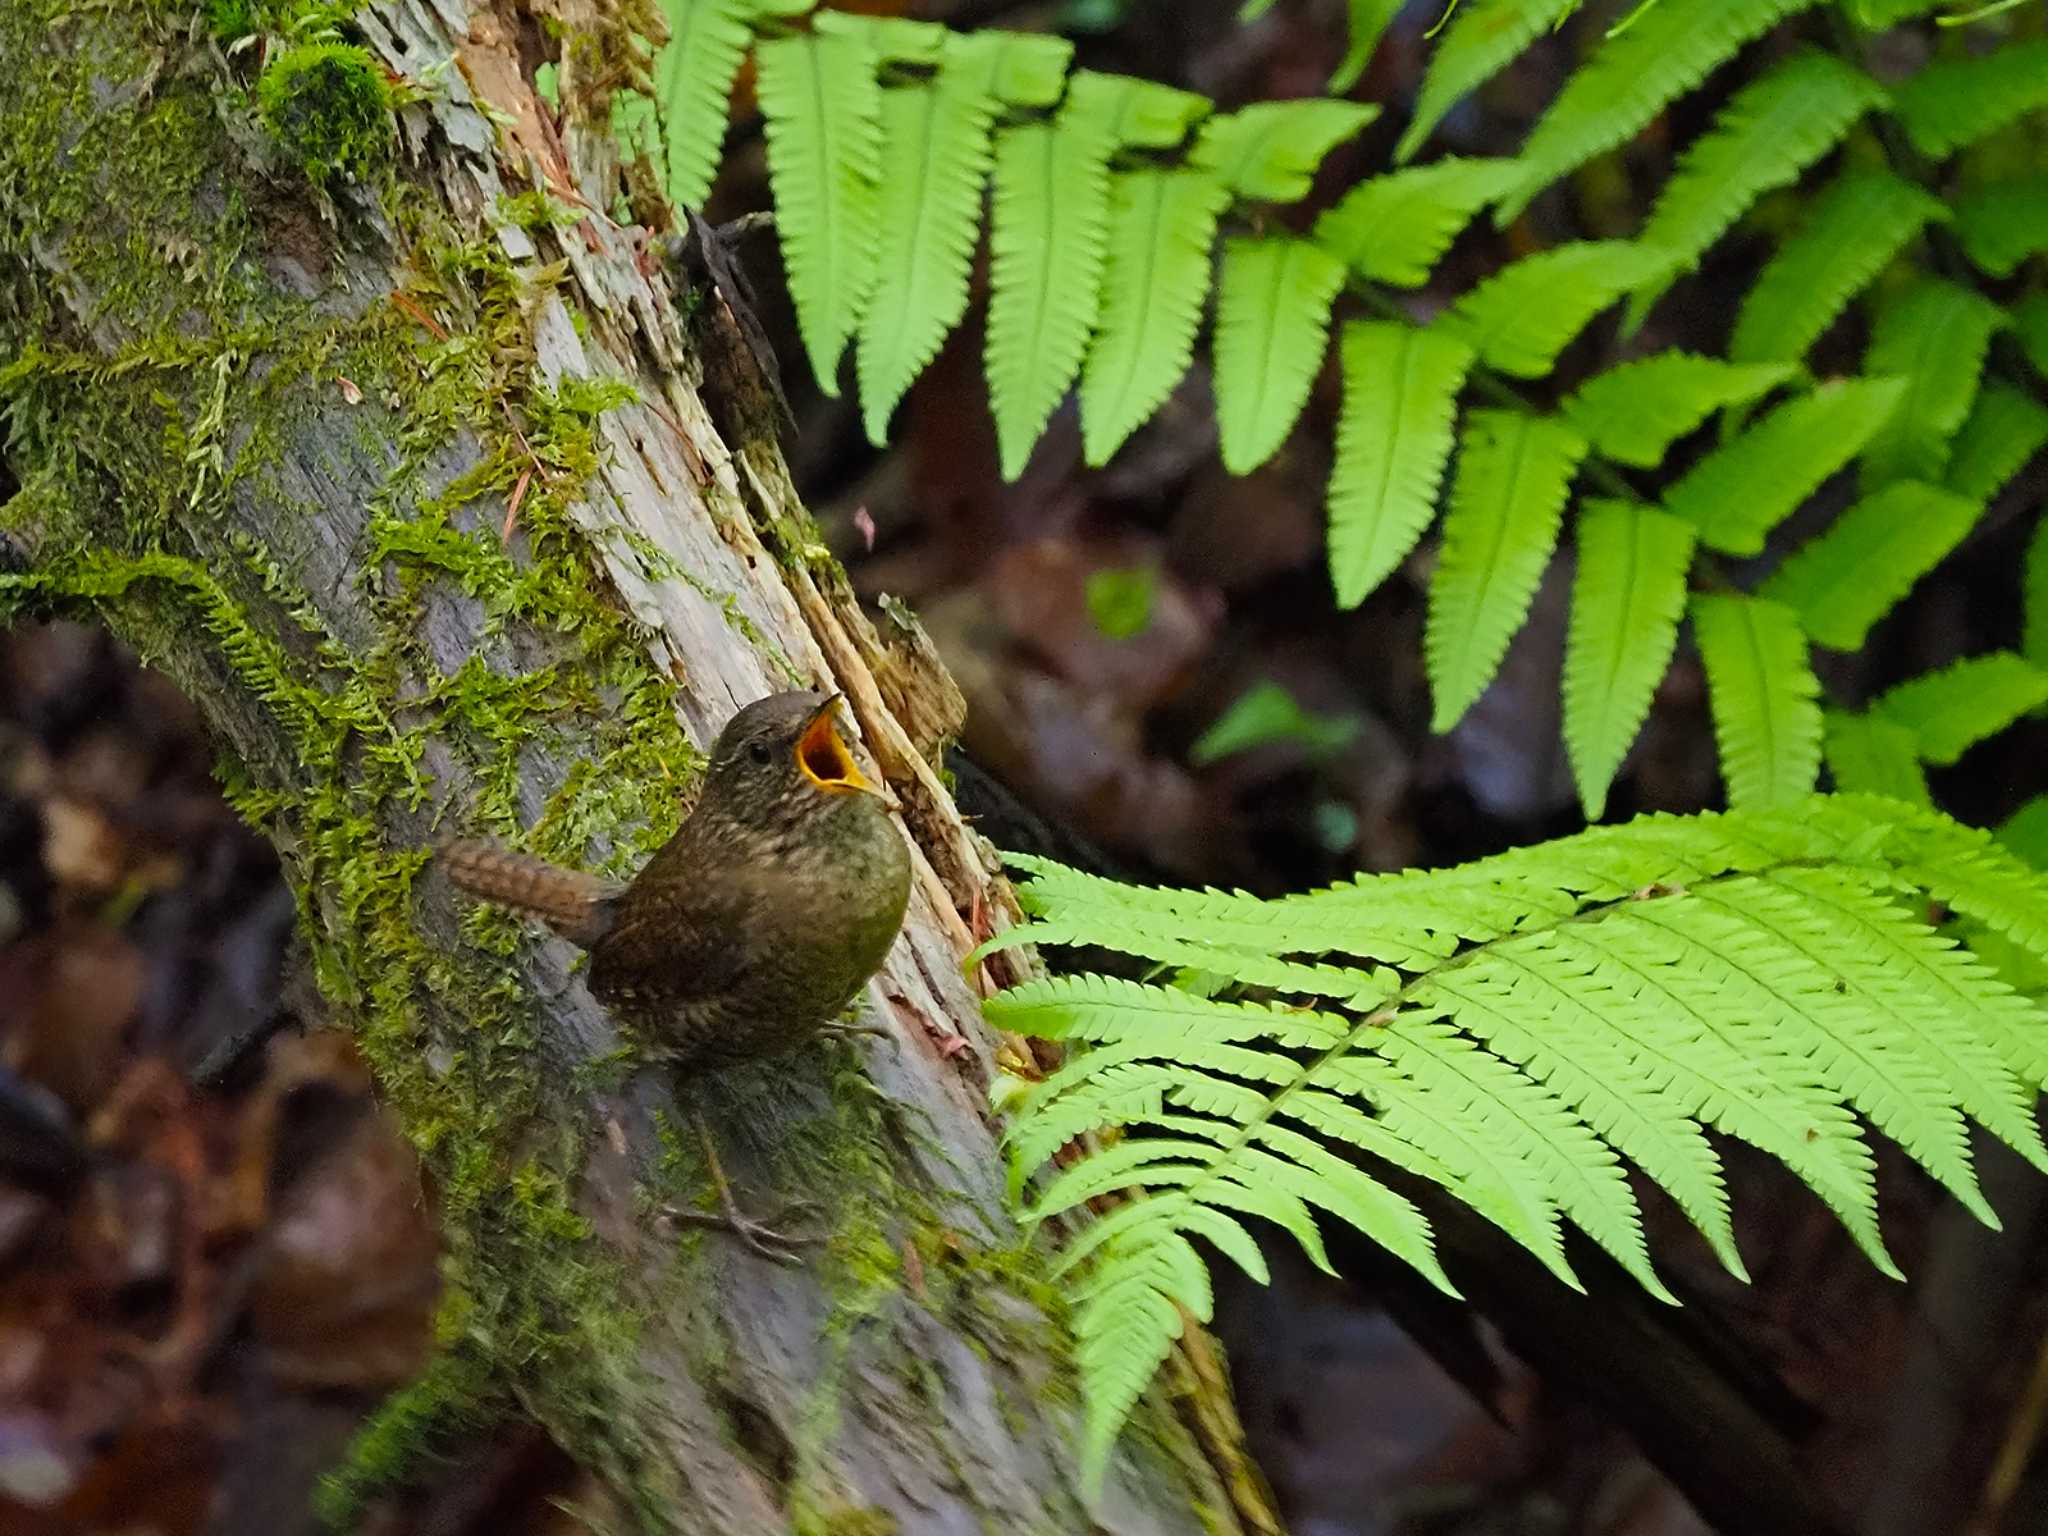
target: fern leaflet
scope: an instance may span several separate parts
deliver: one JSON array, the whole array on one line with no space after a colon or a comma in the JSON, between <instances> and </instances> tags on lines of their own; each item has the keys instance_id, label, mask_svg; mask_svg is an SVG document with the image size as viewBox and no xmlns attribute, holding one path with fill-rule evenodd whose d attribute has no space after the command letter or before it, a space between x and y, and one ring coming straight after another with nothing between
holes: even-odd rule
<instances>
[{"instance_id":1,"label":"fern leaflet","mask_svg":"<svg viewBox=\"0 0 2048 1536\"><path fill-rule=\"evenodd\" d=\"M1843 651L1861 649L1871 627L1905 597L1916 582L1960 542L1982 510L1979 502L1918 481L1894 481L1849 508L1827 531L1798 550L1758 589L1761 595L1793 608L1804 631L1818 644Z\"/></svg>"},{"instance_id":2,"label":"fern leaflet","mask_svg":"<svg viewBox=\"0 0 2048 1536\"><path fill-rule=\"evenodd\" d=\"M1939 279L1921 278L1879 311L1864 364L1867 375L1903 377L1907 387L1899 405L1865 451L1865 484L1877 484L1902 475L1935 478L1945 469L1951 440L1969 413L1993 333L2008 323L2004 311L1974 290Z\"/></svg>"},{"instance_id":3,"label":"fern leaflet","mask_svg":"<svg viewBox=\"0 0 2048 1536\"><path fill-rule=\"evenodd\" d=\"M1886 104L1886 93L1869 77L1827 53L1812 48L1797 53L1739 92L1722 111L1713 127L1685 150L1660 192L1640 236L1641 242L1674 251L1687 271L1764 192L1789 185L1833 147L1862 115ZM1629 301L1627 328L1636 329L1668 286L1668 279L1636 292Z\"/></svg>"},{"instance_id":4,"label":"fern leaflet","mask_svg":"<svg viewBox=\"0 0 2048 1536\"><path fill-rule=\"evenodd\" d=\"M1451 243L1479 208L1513 184L1517 175L1513 162L1506 160L1451 158L1362 181L1319 217L1313 231L1316 241L1368 279L1400 287L1420 286Z\"/></svg>"},{"instance_id":5,"label":"fern leaflet","mask_svg":"<svg viewBox=\"0 0 2048 1536\"><path fill-rule=\"evenodd\" d=\"M2011 651L1998 651L1957 661L1948 667L1896 685L1872 704L1872 711L1914 732L1921 758L1940 766L1955 763L1970 746L2006 727L2021 716L2048 703L2048 672Z\"/></svg>"},{"instance_id":6,"label":"fern leaflet","mask_svg":"<svg viewBox=\"0 0 2048 1536\"><path fill-rule=\"evenodd\" d=\"M1626 293L1669 270L1670 254L1627 241L1570 242L1520 259L1469 291L1435 321L1437 327L1472 344L1483 363L1515 377L1534 378L1547 373L1564 347L1598 314Z\"/></svg>"},{"instance_id":7,"label":"fern leaflet","mask_svg":"<svg viewBox=\"0 0 2048 1536\"><path fill-rule=\"evenodd\" d=\"M1885 172L1868 171L1843 174L1810 206L1802 223L1767 264L1741 305L1728 352L1734 361L1799 360L1855 295L1865 287L1928 222L1945 222L1950 216L1945 204L1917 186Z\"/></svg>"},{"instance_id":8,"label":"fern leaflet","mask_svg":"<svg viewBox=\"0 0 2048 1536\"><path fill-rule=\"evenodd\" d=\"M1961 195L1956 204L1955 230L1971 261L1985 272L2000 278L2010 277L2027 258L2048 250L2048 175L1997 183Z\"/></svg>"},{"instance_id":9,"label":"fern leaflet","mask_svg":"<svg viewBox=\"0 0 2048 1536\"><path fill-rule=\"evenodd\" d=\"M666 149L664 188L668 201L677 208L701 209L711 189L728 121L730 92L752 37L750 21L767 9L762 0L662 0L661 9L670 36L654 57L653 83ZM780 8L786 14L807 9L812 0L796 0L793 6Z\"/></svg>"},{"instance_id":10,"label":"fern leaflet","mask_svg":"<svg viewBox=\"0 0 2048 1536\"><path fill-rule=\"evenodd\" d=\"M1791 805L1813 789L1819 762L1822 725L1818 685L1808 661L1806 641L1793 610L1762 597L1701 594L1692 600L1695 634L1707 675L1711 710L1729 804L1739 810Z\"/></svg>"},{"instance_id":11,"label":"fern leaflet","mask_svg":"<svg viewBox=\"0 0 2048 1536\"><path fill-rule=\"evenodd\" d=\"M1672 350L1620 365L1586 381L1560 408L1565 416L1606 458L1645 469L1659 466L1673 441L1696 428L1712 413L1728 406L1748 403L1791 379L1797 371L1791 364L1733 364Z\"/></svg>"},{"instance_id":12,"label":"fern leaflet","mask_svg":"<svg viewBox=\"0 0 2048 1536\"><path fill-rule=\"evenodd\" d=\"M1344 400L1338 423L1328 501L1330 521L1327 552L1338 606L1355 607L1402 562L1430 520L1450 450L1457 395L1475 356L1464 342L1394 323L1350 322L1343 329L1341 344Z\"/></svg>"},{"instance_id":13,"label":"fern leaflet","mask_svg":"<svg viewBox=\"0 0 2048 1536\"><path fill-rule=\"evenodd\" d=\"M1949 488L1972 499L1987 501L2002 489L2048 441L2048 408L2013 386L1994 380L1983 387L1954 441L1945 478Z\"/></svg>"},{"instance_id":14,"label":"fern leaflet","mask_svg":"<svg viewBox=\"0 0 2048 1536\"><path fill-rule=\"evenodd\" d=\"M1327 93L1334 96L1348 95L1362 76L1385 30L1399 12L1402 0L1348 0L1347 16L1348 26L1347 49L1326 87Z\"/></svg>"},{"instance_id":15,"label":"fern leaflet","mask_svg":"<svg viewBox=\"0 0 2048 1536\"><path fill-rule=\"evenodd\" d=\"M1855 456L1882 426L1904 392L1904 382L1890 379L1835 380L1783 405L1729 443L1704 457L1666 493L1666 508L1692 520L1699 527L1702 543L1726 553L1751 557L1761 552L1766 535L1829 477Z\"/></svg>"},{"instance_id":16,"label":"fern leaflet","mask_svg":"<svg viewBox=\"0 0 2048 1536\"><path fill-rule=\"evenodd\" d=\"M1988 55L1941 60L1924 68L1895 91L1895 108L1916 148L1936 161L2017 119L2022 114L2048 104L2048 37L2009 43Z\"/></svg>"},{"instance_id":17,"label":"fern leaflet","mask_svg":"<svg viewBox=\"0 0 2048 1536\"><path fill-rule=\"evenodd\" d=\"M1641 12L1631 26L1606 38L1590 60L1574 72L1521 149L1524 183L1502 201L1494 217L1505 228L1544 188L1593 157L1632 138L1668 103L1692 88L1747 43L1784 18L1807 7L1813 0L1698 0L1686 5L1658 5Z\"/></svg>"},{"instance_id":18,"label":"fern leaflet","mask_svg":"<svg viewBox=\"0 0 2048 1536\"><path fill-rule=\"evenodd\" d=\"M1931 808L1932 800L1917 751L1917 740L1911 730L1878 716L1829 710L1824 718L1824 758L1838 792L1884 795L1914 805Z\"/></svg>"},{"instance_id":19,"label":"fern leaflet","mask_svg":"<svg viewBox=\"0 0 2048 1536\"><path fill-rule=\"evenodd\" d=\"M1329 150L1378 116L1378 107L1325 98L1304 98L1252 104L1235 112L1211 117L1203 124L1189 159L1194 166L1209 171L1226 191L1239 199L1284 203L1297 201L1310 190L1313 173Z\"/></svg>"},{"instance_id":20,"label":"fern leaflet","mask_svg":"<svg viewBox=\"0 0 2048 1536\"><path fill-rule=\"evenodd\" d=\"M2022 590L2023 630L2022 653L2037 668L2048 671L2048 517L2043 517L2037 524L2028 546L2023 565Z\"/></svg>"},{"instance_id":21,"label":"fern leaflet","mask_svg":"<svg viewBox=\"0 0 2048 1536\"><path fill-rule=\"evenodd\" d=\"M759 97L765 114L770 178L789 289L814 375L826 395L837 396L839 363L875 277L880 157L880 93L873 50L854 18L828 13L818 18L815 31L761 42L755 52Z\"/></svg>"},{"instance_id":22,"label":"fern leaflet","mask_svg":"<svg viewBox=\"0 0 2048 1536\"><path fill-rule=\"evenodd\" d=\"M1669 664L1685 602L1685 583L1696 535L1690 523L1665 513L1612 501L1590 501L1582 507L1577 520L1577 558L1563 673L1563 735L1587 820L1601 819L1612 779L1647 715L1654 689Z\"/></svg>"},{"instance_id":23,"label":"fern leaflet","mask_svg":"<svg viewBox=\"0 0 2048 1536\"><path fill-rule=\"evenodd\" d=\"M1232 474L1247 474L1271 457L1285 439L1304 405L1325 351L1331 305L1344 278L1343 265L1315 245L1299 238L1272 237L1263 239L1233 238L1226 245L1219 282L1214 350L1214 382L1222 461Z\"/></svg>"},{"instance_id":24,"label":"fern leaflet","mask_svg":"<svg viewBox=\"0 0 2048 1536\"><path fill-rule=\"evenodd\" d=\"M1481 694L1497 670L1511 636L1520 625L1553 550L1573 475L1588 448L1584 438L1560 421L1507 411L1487 410L1470 412L1462 435L1438 564L1430 588L1424 650L1433 698L1432 730L1447 732Z\"/></svg>"},{"instance_id":25,"label":"fern leaflet","mask_svg":"<svg viewBox=\"0 0 2048 1536\"><path fill-rule=\"evenodd\" d=\"M1459 8L1433 54L1416 103L1414 116L1398 142L1395 158L1403 163L1411 158L1457 102L1515 58L1538 34L1562 21L1575 7L1577 0L1476 0Z\"/></svg>"},{"instance_id":26,"label":"fern leaflet","mask_svg":"<svg viewBox=\"0 0 2048 1536\"><path fill-rule=\"evenodd\" d=\"M2048 293L2034 293L2019 301L2012 310L2014 330L2022 350L2033 370L2044 379L2048 379Z\"/></svg>"}]
</instances>

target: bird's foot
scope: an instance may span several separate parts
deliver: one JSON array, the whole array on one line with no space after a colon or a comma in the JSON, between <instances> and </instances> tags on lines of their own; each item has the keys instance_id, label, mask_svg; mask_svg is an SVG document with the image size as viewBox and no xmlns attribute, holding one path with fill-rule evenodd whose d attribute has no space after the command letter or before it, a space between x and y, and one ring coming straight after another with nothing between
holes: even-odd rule
<instances>
[{"instance_id":1,"label":"bird's foot","mask_svg":"<svg viewBox=\"0 0 2048 1536\"><path fill-rule=\"evenodd\" d=\"M840 1019L819 1026L819 1031L821 1035L847 1040L857 1036L867 1036L893 1041L895 1037L892 1031L881 1025L861 1023Z\"/></svg>"},{"instance_id":2,"label":"bird's foot","mask_svg":"<svg viewBox=\"0 0 2048 1536\"><path fill-rule=\"evenodd\" d=\"M823 1209L816 1201L801 1200L788 1204L766 1221L749 1217L739 1210L728 1189L720 1188L721 1212L709 1212L671 1205L662 1207L663 1213L674 1220L729 1231L754 1253L773 1262L795 1267L802 1262L795 1250L823 1242L817 1235L787 1233L779 1228L781 1223L791 1218L819 1212Z\"/></svg>"}]
</instances>

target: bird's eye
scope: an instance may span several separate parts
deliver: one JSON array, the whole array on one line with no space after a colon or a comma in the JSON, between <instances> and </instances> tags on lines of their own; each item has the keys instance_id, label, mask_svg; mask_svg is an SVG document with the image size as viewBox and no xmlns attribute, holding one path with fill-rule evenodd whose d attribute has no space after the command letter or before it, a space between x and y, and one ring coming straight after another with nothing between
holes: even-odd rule
<instances>
[{"instance_id":1,"label":"bird's eye","mask_svg":"<svg viewBox=\"0 0 2048 1536\"><path fill-rule=\"evenodd\" d=\"M765 765L772 760L772 752L770 746L764 741L757 740L749 744L747 751L750 757L756 764Z\"/></svg>"}]
</instances>

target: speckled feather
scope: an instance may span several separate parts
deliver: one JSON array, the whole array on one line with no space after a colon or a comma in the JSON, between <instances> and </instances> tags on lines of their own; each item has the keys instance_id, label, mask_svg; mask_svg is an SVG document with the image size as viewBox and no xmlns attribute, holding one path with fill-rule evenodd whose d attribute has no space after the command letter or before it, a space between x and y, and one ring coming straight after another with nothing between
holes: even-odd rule
<instances>
[{"instance_id":1,"label":"speckled feather","mask_svg":"<svg viewBox=\"0 0 2048 1536\"><path fill-rule=\"evenodd\" d=\"M784 1053L805 1043L852 1000L888 954L906 910L911 872L908 850L883 800L873 793L816 782L797 762L804 727L827 701L819 693L782 693L745 707L726 725L713 748L703 793L682 826L625 888L609 887L589 875L475 843L452 843L440 856L452 881L472 894L531 913L591 952L588 980L592 994L645 1035L648 1045L682 1065L707 1068Z\"/></svg>"}]
</instances>

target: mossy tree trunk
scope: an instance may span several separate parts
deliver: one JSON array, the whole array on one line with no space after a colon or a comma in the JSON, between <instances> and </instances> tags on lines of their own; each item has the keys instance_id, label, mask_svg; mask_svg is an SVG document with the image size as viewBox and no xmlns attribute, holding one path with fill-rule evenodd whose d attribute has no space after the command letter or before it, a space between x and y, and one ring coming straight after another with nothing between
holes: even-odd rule
<instances>
[{"instance_id":1,"label":"mossy tree trunk","mask_svg":"<svg viewBox=\"0 0 2048 1536\"><path fill-rule=\"evenodd\" d=\"M7 414L14 574L0 579L0 612L90 606L202 703L236 804L275 838L298 894L311 961L335 1020L354 1031L431 1170L450 1239L445 1361L363 1447L368 1475L479 1380L504 1383L654 1529L699 1532L1160 1533L1239 1528L1230 1496L1180 1423L1158 1404L1132 1429L1101 1507L1085 1511L1073 1478L1073 1367L1039 1258L1006 1220L986 1104L994 1052L961 969L971 914L1005 902L926 759L951 686L913 643L877 639L814 538L761 416L717 297L682 306L635 231L603 215L617 168L569 72L600 80L627 27L567 6L568 127L559 138L523 84L542 38L534 15L401 0L356 18L404 101L363 138L361 55L334 54L267 123L250 83L254 54L226 55L196 8L0 0L0 404ZM909 922L869 1000L891 1036L678 1090L632 1054L575 979L569 948L458 904L424 865L437 835L488 831L587 867L628 870L676 825L708 736L735 706L777 687L817 682L845 689L869 752L901 796L920 860ZM821 1199L831 1235L800 1272L765 1264L718 1235L668 1230L651 1211L704 1190L695 1147L677 1132L676 1091L702 1093L744 1187Z\"/></svg>"}]
</instances>

